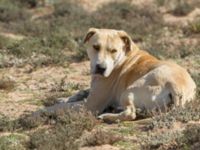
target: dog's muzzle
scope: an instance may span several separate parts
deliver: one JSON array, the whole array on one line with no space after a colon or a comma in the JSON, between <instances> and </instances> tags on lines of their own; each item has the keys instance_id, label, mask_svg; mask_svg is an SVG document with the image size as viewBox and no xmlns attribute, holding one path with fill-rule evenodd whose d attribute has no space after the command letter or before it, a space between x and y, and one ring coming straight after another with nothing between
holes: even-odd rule
<instances>
[{"instance_id":1,"label":"dog's muzzle","mask_svg":"<svg viewBox=\"0 0 200 150\"><path fill-rule=\"evenodd\" d=\"M95 74L98 74L103 75L106 70L106 65L104 64L97 64L95 70Z\"/></svg>"}]
</instances>

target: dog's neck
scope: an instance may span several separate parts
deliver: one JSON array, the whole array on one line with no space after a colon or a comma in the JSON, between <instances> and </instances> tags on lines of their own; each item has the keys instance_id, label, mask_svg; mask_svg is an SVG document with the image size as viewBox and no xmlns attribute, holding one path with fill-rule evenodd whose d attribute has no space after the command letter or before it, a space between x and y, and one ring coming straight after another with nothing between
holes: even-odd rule
<instances>
[{"instance_id":1,"label":"dog's neck","mask_svg":"<svg viewBox=\"0 0 200 150\"><path fill-rule=\"evenodd\" d=\"M126 51L126 55L124 57L118 64L115 68L116 69L122 69L125 64L129 64L129 62L135 63L134 62L136 61L138 56L137 55L138 52L140 51L138 47L133 43L132 42L131 48L127 53ZM135 61L133 61L134 59Z\"/></svg>"}]
</instances>

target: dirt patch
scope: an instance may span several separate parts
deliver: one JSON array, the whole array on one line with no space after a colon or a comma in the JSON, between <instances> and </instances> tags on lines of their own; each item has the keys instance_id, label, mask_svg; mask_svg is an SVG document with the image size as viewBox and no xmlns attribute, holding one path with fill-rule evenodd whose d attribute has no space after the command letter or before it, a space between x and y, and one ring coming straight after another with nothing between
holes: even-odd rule
<instances>
[{"instance_id":1,"label":"dirt patch","mask_svg":"<svg viewBox=\"0 0 200 150\"><path fill-rule=\"evenodd\" d=\"M164 20L167 24L171 25L184 27L189 25L190 23L195 21L197 18L198 17L200 17L200 9L198 8L195 9L186 16L182 16L178 17L180 16L175 16L172 14L165 14L164 16Z\"/></svg>"},{"instance_id":2,"label":"dirt patch","mask_svg":"<svg viewBox=\"0 0 200 150\"><path fill-rule=\"evenodd\" d=\"M90 80L89 72L88 67L89 69L89 61L84 61L86 62L74 63L71 64L67 67L50 66L43 68L36 68L36 69L28 67L20 68L11 68L1 69L0 72L8 75L13 79L16 84L14 89L10 91L0 91L1 98L0 103L0 113L4 114L11 117L17 117L26 111L35 111L36 109L41 107L41 100L44 99L44 95L48 95L48 93L54 91L58 90L61 83L68 88L71 86L76 85L83 88L88 88Z\"/></svg>"}]
</instances>

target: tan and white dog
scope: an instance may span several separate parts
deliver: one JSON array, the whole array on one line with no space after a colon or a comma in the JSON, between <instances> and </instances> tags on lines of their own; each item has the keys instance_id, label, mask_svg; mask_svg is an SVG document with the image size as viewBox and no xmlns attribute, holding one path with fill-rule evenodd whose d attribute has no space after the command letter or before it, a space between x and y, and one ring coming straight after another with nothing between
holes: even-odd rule
<instances>
[{"instance_id":1,"label":"tan and white dog","mask_svg":"<svg viewBox=\"0 0 200 150\"><path fill-rule=\"evenodd\" d=\"M91 89L87 101L85 105L87 109L95 113L101 114L99 117L104 120L112 121L121 120L134 120L136 117L136 108L145 109L150 111L156 108L163 109L170 104L174 104L174 106L184 106L188 102L194 99L195 95L196 85L186 70L174 63L165 61L158 60L158 59L146 52L139 49L134 43L126 32L118 30L90 28L87 34L84 41L88 45L87 52L91 63L91 75L92 73ZM122 108L123 111L119 113L108 113L102 114L102 113L107 106L112 106Z\"/></svg>"}]
</instances>

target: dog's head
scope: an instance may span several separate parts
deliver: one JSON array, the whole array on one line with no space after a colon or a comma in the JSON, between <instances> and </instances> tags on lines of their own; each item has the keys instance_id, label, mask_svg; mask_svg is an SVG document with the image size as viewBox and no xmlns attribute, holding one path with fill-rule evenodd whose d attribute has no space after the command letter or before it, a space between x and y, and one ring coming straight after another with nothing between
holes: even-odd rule
<instances>
[{"instance_id":1,"label":"dog's head","mask_svg":"<svg viewBox=\"0 0 200 150\"><path fill-rule=\"evenodd\" d=\"M86 36L85 35L84 43L87 43L88 46L87 51L88 56L90 60L91 68L91 72L94 76L94 74L101 75L105 77L107 77L110 75L114 68L121 64L126 56L127 53L132 50L132 47L134 44L131 39L129 35L125 32L120 30L102 29L90 28Z\"/></svg>"}]
</instances>

